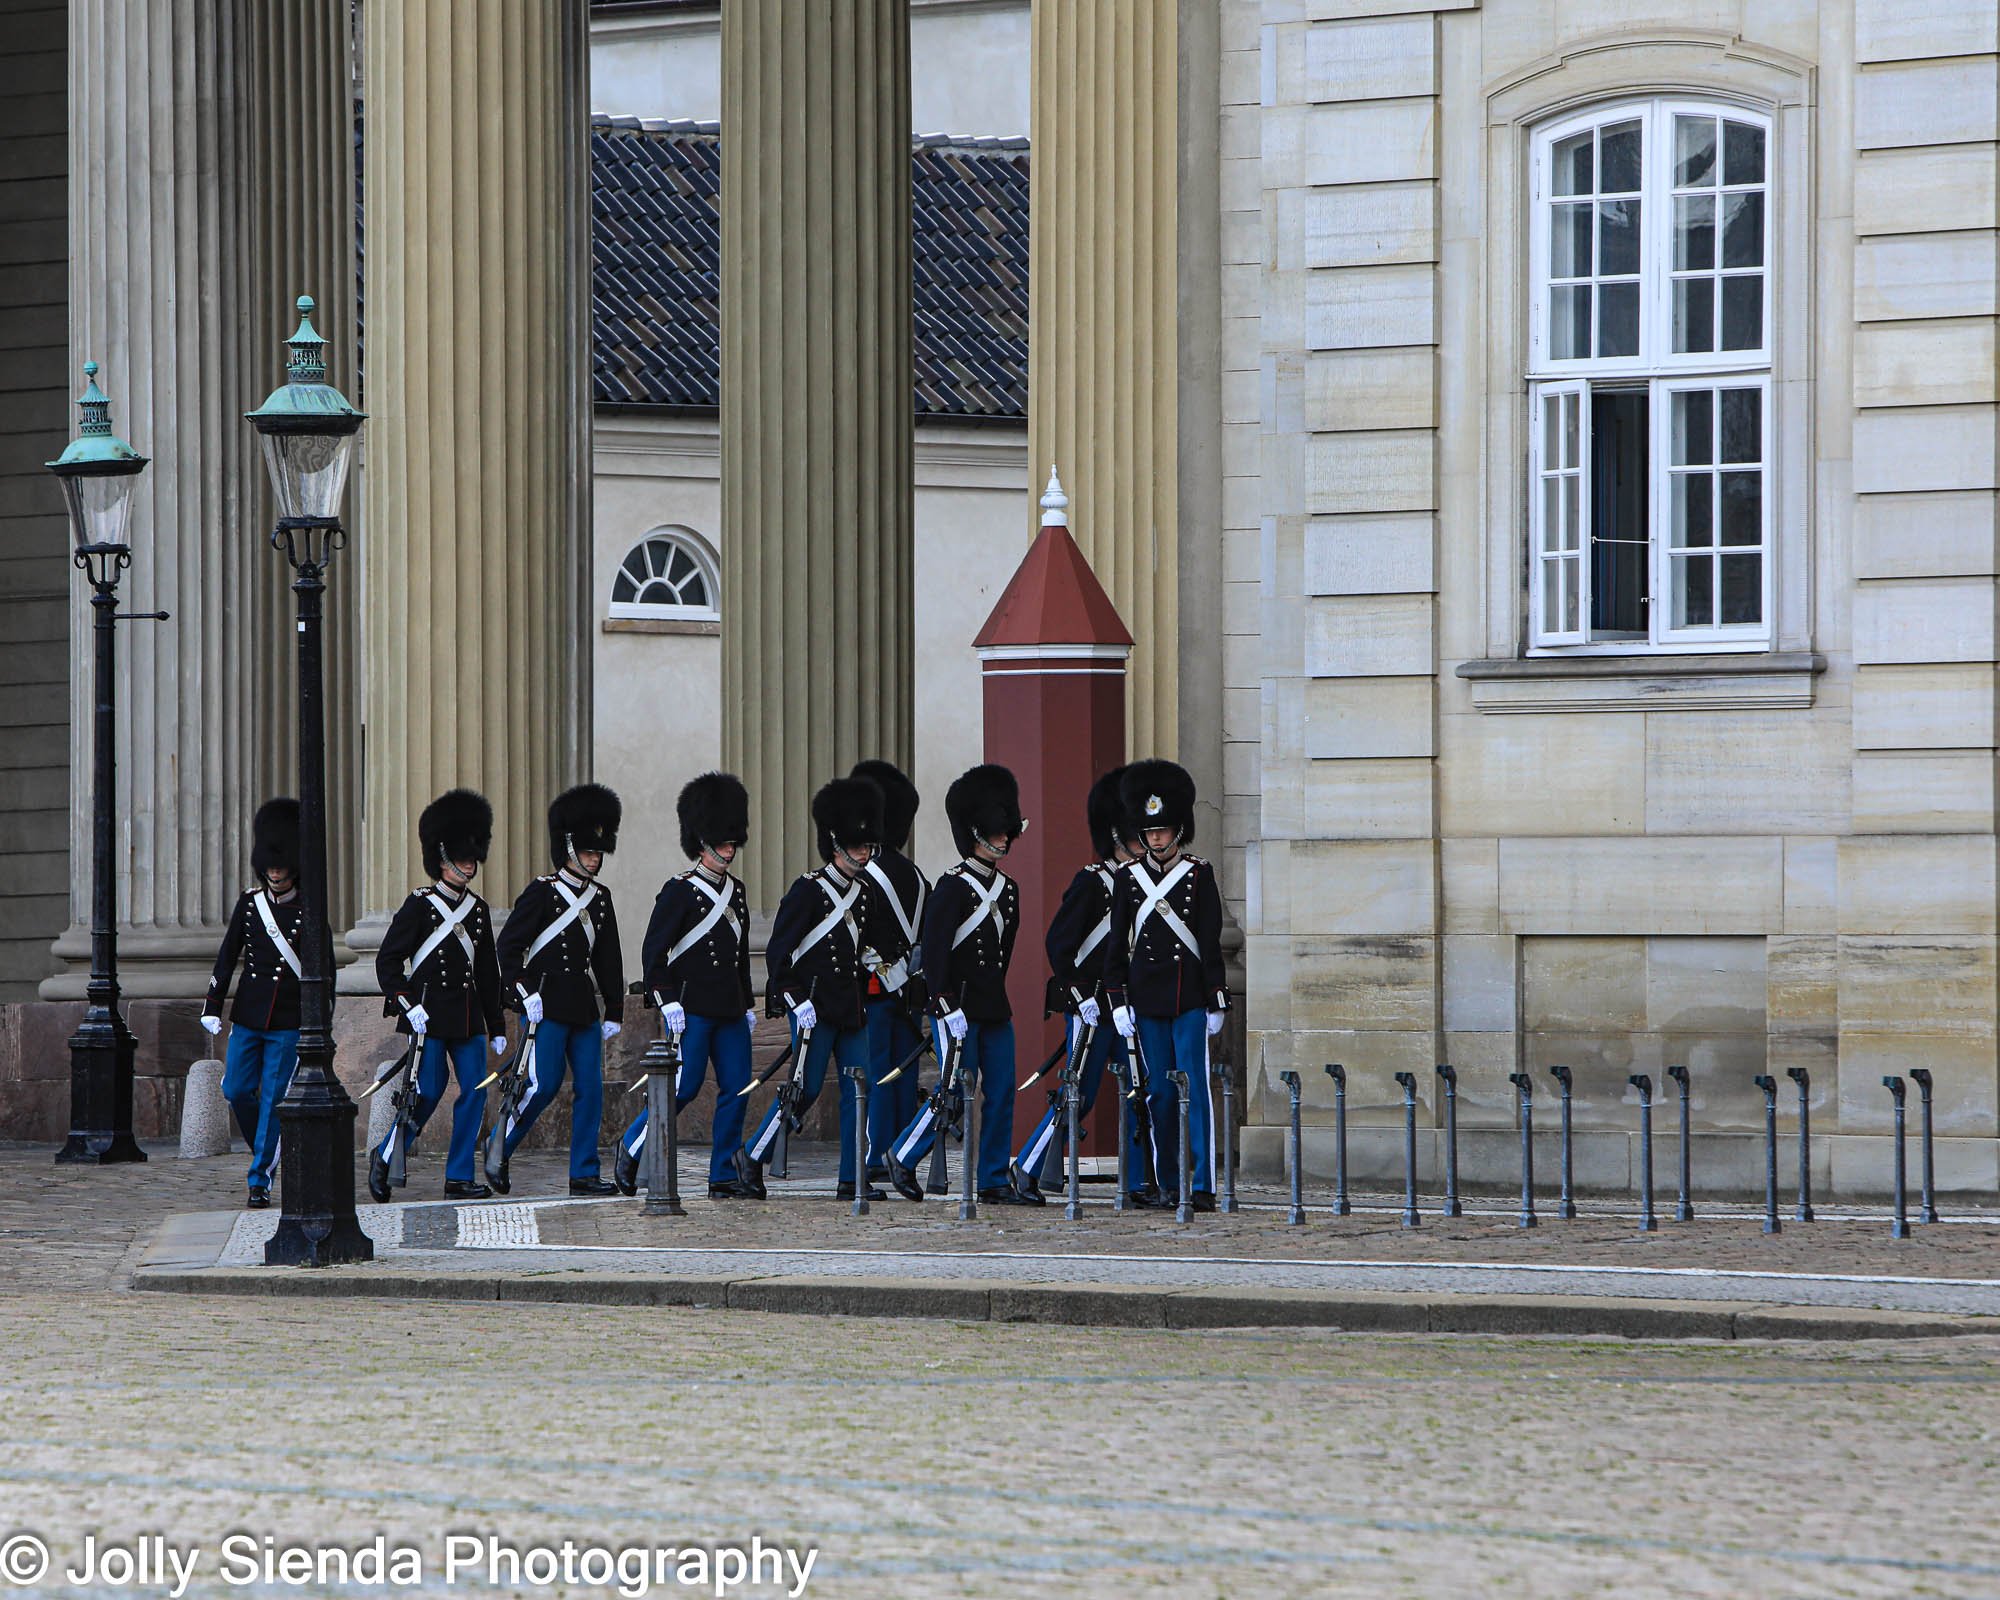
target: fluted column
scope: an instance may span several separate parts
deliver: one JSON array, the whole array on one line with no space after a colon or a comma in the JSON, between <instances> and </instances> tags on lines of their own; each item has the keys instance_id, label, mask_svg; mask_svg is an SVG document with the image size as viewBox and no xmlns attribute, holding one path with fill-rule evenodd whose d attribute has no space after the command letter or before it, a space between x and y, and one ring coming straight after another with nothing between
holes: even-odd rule
<instances>
[{"instance_id":1,"label":"fluted column","mask_svg":"<svg viewBox=\"0 0 2000 1600\"><path fill-rule=\"evenodd\" d=\"M814 858L808 808L813 789L860 758L881 756L908 768L912 746L912 406L908 0L732 0L722 12L721 421L723 541L723 762L742 775L753 797L751 846L743 863L753 906L770 909L789 877Z\"/></svg>"},{"instance_id":2,"label":"fluted column","mask_svg":"<svg viewBox=\"0 0 2000 1600\"><path fill-rule=\"evenodd\" d=\"M431 797L456 783L480 787L494 802L497 826L483 889L502 904L546 861L545 809L555 790L579 774L587 744L590 695L586 617L588 450L586 7L582 0L407 0L364 6L364 359L357 401L365 410L359 550L366 757L361 922L348 941L365 950L420 871L414 820Z\"/></svg>"},{"instance_id":3,"label":"fluted column","mask_svg":"<svg viewBox=\"0 0 2000 1600\"><path fill-rule=\"evenodd\" d=\"M248 874L246 839L255 764L247 682L258 644L244 621L262 545L251 523L260 468L240 414L248 241L242 222L243 153L237 116L240 39L235 0L74 0L70 8L71 367L95 358L117 403L120 430L153 460L134 490L133 563L120 597L124 610L170 610L171 622L120 624L117 660L117 886L124 990L132 997L201 993L227 911ZM71 640L71 834L89 838L91 702L88 611L73 584ZM72 926L54 946L73 968L43 984L45 999L81 998L87 957L91 853L71 852Z\"/></svg>"}]
</instances>

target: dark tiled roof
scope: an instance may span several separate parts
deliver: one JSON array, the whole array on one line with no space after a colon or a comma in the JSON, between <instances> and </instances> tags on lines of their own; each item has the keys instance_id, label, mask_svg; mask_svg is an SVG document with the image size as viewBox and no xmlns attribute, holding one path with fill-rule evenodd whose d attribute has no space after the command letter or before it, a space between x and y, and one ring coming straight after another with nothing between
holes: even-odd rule
<instances>
[{"instance_id":1,"label":"dark tiled roof","mask_svg":"<svg viewBox=\"0 0 2000 1600\"><path fill-rule=\"evenodd\" d=\"M594 278L593 388L595 401L714 408L718 403L718 243L719 139L717 125L594 116L592 125ZM988 139L926 134L913 145L913 324L917 416L1025 418L1027 390L1028 154L1026 138Z\"/></svg>"}]
</instances>

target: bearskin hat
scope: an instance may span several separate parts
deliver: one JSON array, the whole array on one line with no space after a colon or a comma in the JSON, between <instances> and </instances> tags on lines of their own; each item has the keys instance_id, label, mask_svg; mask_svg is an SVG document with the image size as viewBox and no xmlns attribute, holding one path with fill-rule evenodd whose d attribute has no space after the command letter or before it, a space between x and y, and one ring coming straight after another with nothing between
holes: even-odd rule
<instances>
[{"instance_id":1,"label":"bearskin hat","mask_svg":"<svg viewBox=\"0 0 2000 1600\"><path fill-rule=\"evenodd\" d=\"M1126 820L1120 792L1120 781L1126 769L1122 766L1106 772L1095 781L1089 791L1086 804L1088 827L1093 846L1100 860L1111 860L1119 841L1133 841L1134 832Z\"/></svg>"},{"instance_id":2,"label":"bearskin hat","mask_svg":"<svg viewBox=\"0 0 2000 1600\"><path fill-rule=\"evenodd\" d=\"M551 804L548 815L551 854L557 869L567 865L573 851L596 850L606 852L614 851L623 808L616 794L602 785L588 782L565 791Z\"/></svg>"},{"instance_id":3,"label":"bearskin hat","mask_svg":"<svg viewBox=\"0 0 2000 1600\"><path fill-rule=\"evenodd\" d=\"M300 802L295 798L282 797L269 800L254 815L251 861L253 871L260 880L271 870L285 867L295 876L300 873Z\"/></svg>"},{"instance_id":4,"label":"bearskin hat","mask_svg":"<svg viewBox=\"0 0 2000 1600\"><path fill-rule=\"evenodd\" d=\"M872 781L881 789L883 796L883 843L897 851L906 851L913 823L920 806L920 798L914 783L898 768L886 760L872 759L858 762L849 776Z\"/></svg>"},{"instance_id":5,"label":"bearskin hat","mask_svg":"<svg viewBox=\"0 0 2000 1600\"><path fill-rule=\"evenodd\" d=\"M681 846L688 859L699 858L704 845L714 846L732 843L740 847L747 841L749 826L747 789L735 775L713 770L691 780L681 789L677 802Z\"/></svg>"},{"instance_id":6,"label":"bearskin hat","mask_svg":"<svg viewBox=\"0 0 2000 1600\"><path fill-rule=\"evenodd\" d=\"M817 834L817 846L823 861L832 861L837 841L841 845L882 844L884 799L881 789L869 779L849 777L831 780L814 795L811 810Z\"/></svg>"},{"instance_id":7,"label":"bearskin hat","mask_svg":"<svg viewBox=\"0 0 2000 1600\"><path fill-rule=\"evenodd\" d=\"M1016 839L1027 826L1020 812L1018 785L1012 771L1001 765L983 764L969 769L951 784L944 803L956 846L962 856L971 856L975 837Z\"/></svg>"},{"instance_id":8,"label":"bearskin hat","mask_svg":"<svg viewBox=\"0 0 2000 1600\"><path fill-rule=\"evenodd\" d=\"M1137 761L1125 768L1120 780L1120 794L1128 825L1134 833L1159 826L1178 828L1183 846L1193 841L1195 784L1186 770L1174 762L1156 759Z\"/></svg>"},{"instance_id":9,"label":"bearskin hat","mask_svg":"<svg viewBox=\"0 0 2000 1600\"><path fill-rule=\"evenodd\" d=\"M490 848L494 811L485 797L472 789L458 788L441 795L423 810L417 824L425 871L434 879L442 875L444 860L485 862Z\"/></svg>"}]
</instances>

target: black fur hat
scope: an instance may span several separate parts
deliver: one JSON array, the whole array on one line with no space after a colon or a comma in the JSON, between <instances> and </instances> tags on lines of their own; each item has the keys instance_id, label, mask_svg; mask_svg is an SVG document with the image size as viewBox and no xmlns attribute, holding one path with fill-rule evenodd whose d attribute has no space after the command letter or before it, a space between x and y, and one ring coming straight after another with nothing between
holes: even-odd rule
<instances>
[{"instance_id":1,"label":"black fur hat","mask_svg":"<svg viewBox=\"0 0 2000 1600\"><path fill-rule=\"evenodd\" d=\"M1193 780L1184 768L1171 761L1151 759L1135 762L1125 768L1120 781L1120 794L1128 825L1135 834L1152 827L1174 827L1180 830L1180 842L1185 847L1194 837L1194 806L1196 791Z\"/></svg>"},{"instance_id":2,"label":"black fur hat","mask_svg":"<svg viewBox=\"0 0 2000 1600\"><path fill-rule=\"evenodd\" d=\"M1105 772L1091 785L1086 802L1088 826L1093 846L1100 860L1111 860L1120 841L1131 842L1135 836L1125 817L1119 782L1127 768L1121 766Z\"/></svg>"},{"instance_id":3,"label":"black fur hat","mask_svg":"<svg viewBox=\"0 0 2000 1600\"><path fill-rule=\"evenodd\" d=\"M456 788L437 798L422 811L417 824L425 871L434 879L442 874L444 860L485 862L490 849L494 810L484 796L470 789Z\"/></svg>"},{"instance_id":4,"label":"black fur hat","mask_svg":"<svg viewBox=\"0 0 2000 1600\"><path fill-rule=\"evenodd\" d=\"M268 871L285 867L296 877L300 871L300 802L295 798L282 797L269 800L254 815L251 861L254 873L261 880Z\"/></svg>"},{"instance_id":5,"label":"black fur hat","mask_svg":"<svg viewBox=\"0 0 2000 1600\"><path fill-rule=\"evenodd\" d=\"M691 780L681 790L677 802L681 846L688 859L698 858L705 844L711 846L732 843L740 847L747 841L749 826L747 789L735 775L713 770Z\"/></svg>"},{"instance_id":6,"label":"black fur hat","mask_svg":"<svg viewBox=\"0 0 2000 1600\"><path fill-rule=\"evenodd\" d=\"M1026 829L1020 810L1018 786L1012 771L1001 765L983 764L969 769L951 784L944 803L956 846L962 856L971 856L975 837L993 838L1003 836L1011 842Z\"/></svg>"},{"instance_id":7,"label":"black fur hat","mask_svg":"<svg viewBox=\"0 0 2000 1600\"><path fill-rule=\"evenodd\" d=\"M817 832L817 846L823 861L832 861L837 843L847 846L883 843L883 791L869 779L849 777L831 780L816 793L811 804L812 816Z\"/></svg>"},{"instance_id":8,"label":"black fur hat","mask_svg":"<svg viewBox=\"0 0 2000 1600\"><path fill-rule=\"evenodd\" d=\"M548 815L551 856L558 870L568 864L572 853L585 850L614 851L623 808L616 794L602 785L588 782L565 791L551 804Z\"/></svg>"},{"instance_id":9,"label":"black fur hat","mask_svg":"<svg viewBox=\"0 0 2000 1600\"><path fill-rule=\"evenodd\" d=\"M872 781L881 789L883 796L883 843L897 851L906 851L913 823L920 806L920 797L914 784L899 768L885 760L871 759L858 762L851 772L850 777Z\"/></svg>"}]
</instances>

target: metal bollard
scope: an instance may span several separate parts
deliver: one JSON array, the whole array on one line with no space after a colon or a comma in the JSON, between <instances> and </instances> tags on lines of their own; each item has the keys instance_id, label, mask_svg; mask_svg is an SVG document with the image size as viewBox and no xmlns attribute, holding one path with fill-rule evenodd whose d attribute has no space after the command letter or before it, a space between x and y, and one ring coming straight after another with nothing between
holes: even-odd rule
<instances>
[{"instance_id":1,"label":"metal bollard","mask_svg":"<svg viewBox=\"0 0 2000 1600\"><path fill-rule=\"evenodd\" d=\"M1809 1102L1810 1075L1807 1069L1795 1067L1787 1069L1787 1075L1798 1087L1799 1192L1795 1220L1809 1222L1814 1220L1810 1191L1809 1134Z\"/></svg>"},{"instance_id":2,"label":"metal bollard","mask_svg":"<svg viewBox=\"0 0 2000 1600\"><path fill-rule=\"evenodd\" d=\"M1117 1128L1116 1192L1113 1203L1114 1212L1124 1212L1132 1208L1129 1190L1131 1152L1132 1110L1128 1102L1136 1085L1136 1077L1129 1087L1124 1073L1117 1070L1115 1062L1107 1062L1107 1070L1117 1090L1116 1118ZM1135 1072L1128 1052L1125 1071ZM1119 1044L1115 1040L1112 1047L1115 1052Z\"/></svg>"},{"instance_id":3,"label":"metal bollard","mask_svg":"<svg viewBox=\"0 0 2000 1600\"><path fill-rule=\"evenodd\" d=\"M1080 1081L1075 1073L1068 1073L1063 1083L1066 1130L1066 1156L1067 1160L1065 1218L1072 1221L1079 1220L1082 1215L1080 1195ZM1122 1097L1116 1103L1122 1130L1123 1108Z\"/></svg>"},{"instance_id":4,"label":"metal bollard","mask_svg":"<svg viewBox=\"0 0 2000 1600\"><path fill-rule=\"evenodd\" d=\"M854 1113L855 1183L851 1214L856 1217L869 1215L867 1167L868 1141L868 1092L867 1065L865 1059L852 1066L840 1069L853 1085L855 1109Z\"/></svg>"},{"instance_id":5,"label":"metal bollard","mask_svg":"<svg viewBox=\"0 0 2000 1600\"><path fill-rule=\"evenodd\" d=\"M682 1216L686 1214L678 1192L675 1096L678 1063L663 1042L657 1042L647 1050L649 1075L646 1086L647 1112L646 1145L644 1155L644 1180L647 1192L642 1213L649 1216Z\"/></svg>"},{"instance_id":6,"label":"metal bollard","mask_svg":"<svg viewBox=\"0 0 2000 1600\"><path fill-rule=\"evenodd\" d=\"M1775 1104L1776 1092L1775 1079L1768 1074L1758 1074L1753 1080L1765 1095L1765 1111L1766 1201L1763 1233L1774 1234L1782 1231L1777 1205Z\"/></svg>"},{"instance_id":7,"label":"metal bollard","mask_svg":"<svg viewBox=\"0 0 2000 1600\"><path fill-rule=\"evenodd\" d=\"M1192 1189L1192 1168L1189 1132L1191 1087L1188 1073L1176 1067L1167 1075L1177 1094L1178 1168L1178 1196L1175 1221L1182 1224L1190 1222L1193 1214Z\"/></svg>"},{"instance_id":8,"label":"metal bollard","mask_svg":"<svg viewBox=\"0 0 2000 1600\"><path fill-rule=\"evenodd\" d=\"M976 1175L979 1125L982 1121L977 1070L961 1056L958 1085L962 1100L961 1116L963 1129L961 1182L958 1220L965 1221L977 1220ZM934 1132L941 1145L946 1136L946 1128L941 1124Z\"/></svg>"},{"instance_id":9,"label":"metal bollard","mask_svg":"<svg viewBox=\"0 0 2000 1600\"><path fill-rule=\"evenodd\" d=\"M1633 1074L1627 1080L1640 1094L1641 1134L1641 1195L1642 1213L1639 1227L1642 1232L1658 1231L1658 1224L1654 1206L1654 1185L1652 1143L1652 1083L1647 1074Z\"/></svg>"},{"instance_id":10,"label":"metal bollard","mask_svg":"<svg viewBox=\"0 0 2000 1600\"><path fill-rule=\"evenodd\" d=\"M1509 1081L1517 1088L1522 1142L1522 1200L1519 1224L1524 1230L1538 1226L1533 1201L1532 1102L1533 1084L1529 1074L1517 1072L1509 1075Z\"/></svg>"},{"instance_id":11,"label":"metal bollard","mask_svg":"<svg viewBox=\"0 0 2000 1600\"><path fill-rule=\"evenodd\" d=\"M1905 1139L1906 1123L1906 1087L1902 1076L1887 1075L1881 1080L1892 1094L1894 1123L1893 1142L1893 1180L1894 1214L1892 1225L1892 1237L1902 1239L1910 1237L1911 1232L1907 1216Z\"/></svg>"},{"instance_id":12,"label":"metal bollard","mask_svg":"<svg viewBox=\"0 0 2000 1600\"><path fill-rule=\"evenodd\" d=\"M1289 1090L1290 1112L1288 1143L1288 1160L1290 1180L1290 1206L1288 1220L1289 1225L1302 1225L1306 1219L1302 1196L1302 1169L1301 1078L1297 1071L1288 1070L1280 1072L1279 1077Z\"/></svg>"},{"instance_id":13,"label":"metal bollard","mask_svg":"<svg viewBox=\"0 0 2000 1600\"><path fill-rule=\"evenodd\" d=\"M1408 1229L1420 1226L1416 1200L1415 1076L1409 1072L1397 1072L1394 1080L1403 1088L1405 1117L1405 1206L1401 1224Z\"/></svg>"},{"instance_id":14,"label":"metal bollard","mask_svg":"<svg viewBox=\"0 0 2000 1600\"><path fill-rule=\"evenodd\" d=\"M1456 1069L1448 1064L1438 1064L1435 1069L1444 1086L1445 1126L1445 1196L1442 1214L1447 1217L1459 1217L1463 1215L1458 1189L1458 1176L1456 1142Z\"/></svg>"},{"instance_id":15,"label":"metal bollard","mask_svg":"<svg viewBox=\"0 0 2000 1600\"><path fill-rule=\"evenodd\" d=\"M1922 1182L1920 1220L1926 1223L1935 1223L1940 1220L1935 1201L1933 1149L1933 1109L1932 1100L1933 1078L1929 1069L1914 1068L1907 1075L1919 1085L1921 1104L1921 1160Z\"/></svg>"},{"instance_id":16,"label":"metal bollard","mask_svg":"<svg viewBox=\"0 0 2000 1600\"><path fill-rule=\"evenodd\" d=\"M1237 1213L1239 1209L1236 1194L1236 1166L1234 1146L1234 1100L1233 1077L1226 1063L1211 1063L1211 1074L1221 1085L1222 1116L1220 1129L1210 1131L1221 1143L1222 1192L1218 1199L1218 1211L1227 1214Z\"/></svg>"},{"instance_id":17,"label":"metal bollard","mask_svg":"<svg viewBox=\"0 0 2000 1600\"><path fill-rule=\"evenodd\" d=\"M1577 1214L1573 1196L1572 1100L1573 1080L1570 1067L1558 1064L1550 1067L1550 1074L1558 1083L1560 1091L1560 1180L1559 1217L1566 1220L1575 1218Z\"/></svg>"},{"instance_id":18,"label":"metal bollard","mask_svg":"<svg viewBox=\"0 0 2000 1600\"><path fill-rule=\"evenodd\" d=\"M1672 1065L1667 1068L1667 1073L1677 1086L1679 1115L1678 1192L1675 1217L1677 1222L1692 1220L1695 1214L1691 1201L1690 1088L1689 1072L1685 1065Z\"/></svg>"},{"instance_id":19,"label":"metal bollard","mask_svg":"<svg viewBox=\"0 0 2000 1600\"><path fill-rule=\"evenodd\" d=\"M1335 1096L1335 1196L1333 1214L1337 1216L1351 1215L1351 1207L1348 1185L1345 1096L1347 1079L1342 1064L1332 1063L1325 1066L1324 1070L1333 1079Z\"/></svg>"}]
</instances>

